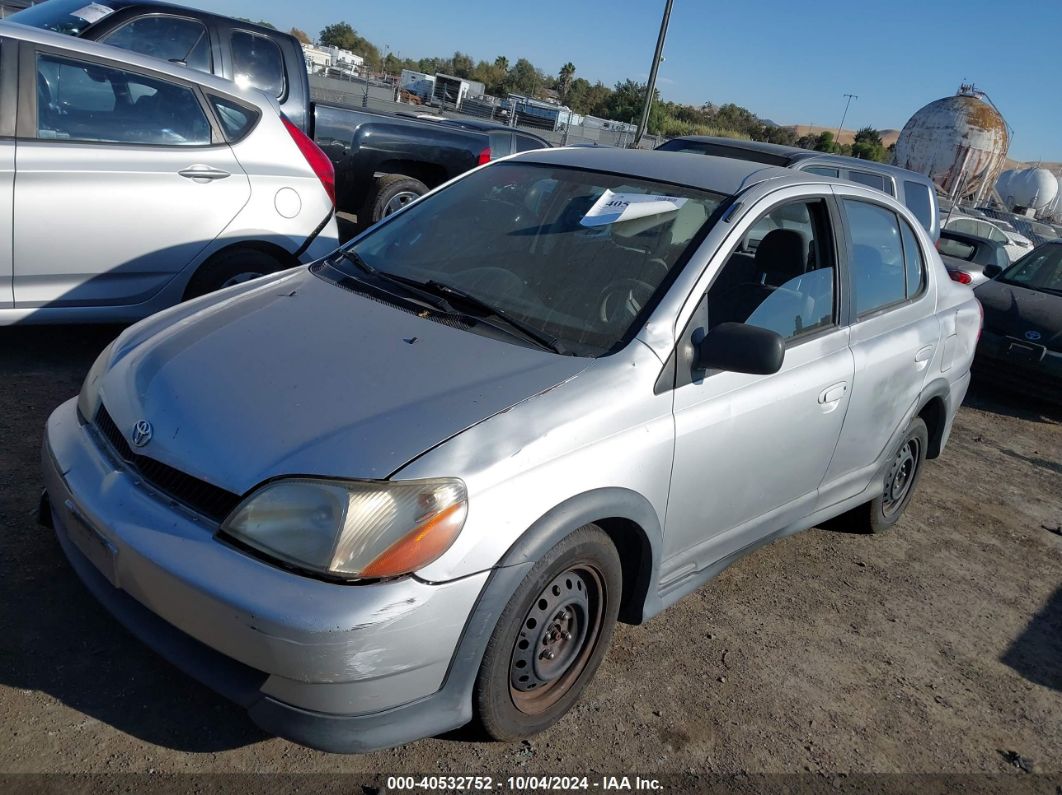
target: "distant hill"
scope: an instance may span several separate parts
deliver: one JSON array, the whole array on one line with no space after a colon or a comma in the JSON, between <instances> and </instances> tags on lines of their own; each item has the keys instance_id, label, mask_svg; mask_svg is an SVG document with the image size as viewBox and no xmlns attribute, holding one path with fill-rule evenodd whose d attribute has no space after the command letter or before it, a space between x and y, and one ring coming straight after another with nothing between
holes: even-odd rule
<instances>
[{"instance_id":1,"label":"distant hill","mask_svg":"<svg viewBox=\"0 0 1062 795\"><path fill-rule=\"evenodd\" d=\"M836 134L836 128L820 126L800 125L790 125L789 128L793 130L799 138L809 134L817 135L825 131L831 132ZM895 143L899 135L900 130L892 129L879 130L883 144L886 148ZM837 142L841 144L851 144L854 140L856 130L842 129Z\"/></svg>"}]
</instances>

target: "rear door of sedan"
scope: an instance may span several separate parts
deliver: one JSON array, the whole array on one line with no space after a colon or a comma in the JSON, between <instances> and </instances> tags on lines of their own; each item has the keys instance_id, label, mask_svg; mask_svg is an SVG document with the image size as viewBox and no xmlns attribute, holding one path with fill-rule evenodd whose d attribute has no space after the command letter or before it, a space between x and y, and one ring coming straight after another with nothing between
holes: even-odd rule
<instances>
[{"instance_id":1,"label":"rear door of sedan","mask_svg":"<svg viewBox=\"0 0 1062 795\"><path fill-rule=\"evenodd\" d=\"M197 84L150 70L59 48L22 42L19 57L19 100L13 222L13 295L15 307L127 305L147 301L221 233L250 197L250 182L227 144Z\"/></svg>"},{"instance_id":2,"label":"rear door of sedan","mask_svg":"<svg viewBox=\"0 0 1062 795\"><path fill-rule=\"evenodd\" d=\"M866 192L857 192L838 185L834 187L842 213L852 318L850 345L855 360L850 400L840 439L823 483L824 500L826 504L860 493L877 470L877 463L919 399L929 372L947 367L938 350L943 323L935 313L935 289L927 264L932 263L931 253L914 226L903 214Z\"/></svg>"}]
</instances>

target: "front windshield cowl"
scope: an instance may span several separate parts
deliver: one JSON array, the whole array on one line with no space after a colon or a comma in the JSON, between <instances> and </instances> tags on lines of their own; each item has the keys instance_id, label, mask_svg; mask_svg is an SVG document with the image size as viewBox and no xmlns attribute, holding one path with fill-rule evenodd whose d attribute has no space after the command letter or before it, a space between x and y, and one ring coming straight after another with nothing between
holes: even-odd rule
<instances>
[{"instance_id":1,"label":"front windshield cowl","mask_svg":"<svg viewBox=\"0 0 1062 795\"><path fill-rule=\"evenodd\" d=\"M471 331L490 323L560 354L597 357L618 351L634 337L711 226L724 195L673 184L571 167L556 167L516 160L497 163L472 173L384 221L346 249L349 255L337 259L334 266L357 278L399 281L441 297L457 311L481 320Z\"/></svg>"}]
</instances>

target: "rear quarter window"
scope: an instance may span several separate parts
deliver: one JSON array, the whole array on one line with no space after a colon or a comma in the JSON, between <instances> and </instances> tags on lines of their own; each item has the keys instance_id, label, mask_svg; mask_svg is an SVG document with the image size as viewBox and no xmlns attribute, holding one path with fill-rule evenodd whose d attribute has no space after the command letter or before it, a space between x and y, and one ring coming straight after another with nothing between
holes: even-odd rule
<instances>
[{"instance_id":1,"label":"rear quarter window","mask_svg":"<svg viewBox=\"0 0 1062 795\"><path fill-rule=\"evenodd\" d=\"M254 127L260 117L259 112L255 109L228 99L212 95L209 98L228 143L234 143L244 138Z\"/></svg>"},{"instance_id":2,"label":"rear quarter window","mask_svg":"<svg viewBox=\"0 0 1062 795\"><path fill-rule=\"evenodd\" d=\"M873 188L892 195L891 184L887 187L886 179L882 175L866 172L853 170L849 170L847 177L850 180Z\"/></svg>"}]
</instances>

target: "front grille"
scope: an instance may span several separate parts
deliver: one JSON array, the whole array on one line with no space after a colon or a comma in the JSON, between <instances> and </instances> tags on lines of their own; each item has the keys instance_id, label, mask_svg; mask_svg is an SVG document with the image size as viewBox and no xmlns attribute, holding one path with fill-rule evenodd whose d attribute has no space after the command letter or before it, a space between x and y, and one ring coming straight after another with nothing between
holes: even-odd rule
<instances>
[{"instance_id":1,"label":"front grille","mask_svg":"<svg viewBox=\"0 0 1062 795\"><path fill-rule=\"evenodd\" d=\"M240 501L240 496L220 488L146 456L135 453L103 405L96 414L95 424L100 433L120 458L139 473L145 481L157 490L203 515L219 523L231 513Z\"/></svg>"}]
</instances>

